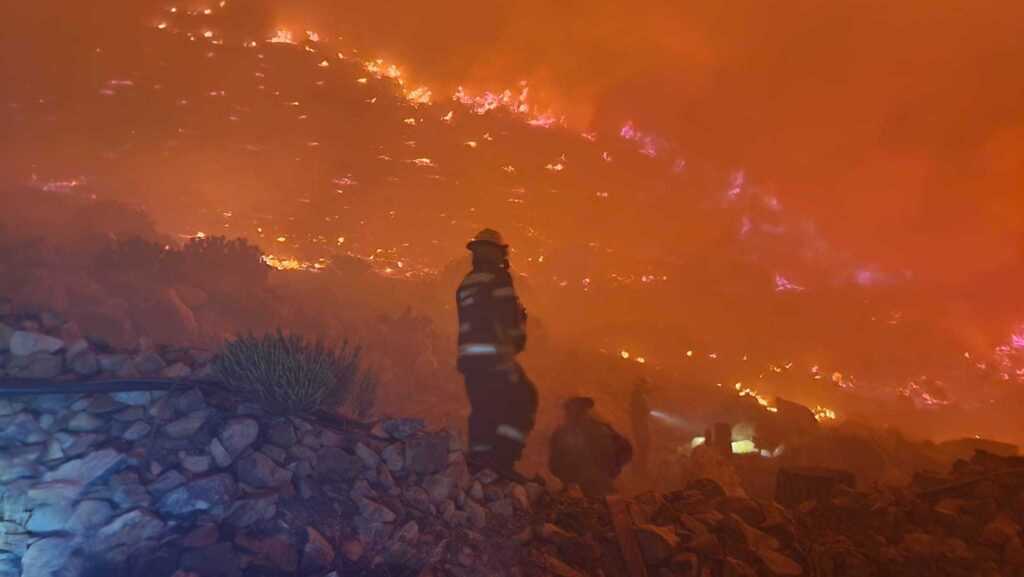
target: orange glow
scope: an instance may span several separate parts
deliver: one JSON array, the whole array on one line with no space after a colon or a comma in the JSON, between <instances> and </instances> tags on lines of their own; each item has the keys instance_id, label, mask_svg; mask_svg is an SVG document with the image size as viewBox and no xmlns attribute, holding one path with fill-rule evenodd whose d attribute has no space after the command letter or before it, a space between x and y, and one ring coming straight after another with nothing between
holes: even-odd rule
<instances>
[{"instance_id":1,"label":"orange glow","mask_svg":"<svg viewBox=\"0 0 1024 577\"><path fill-rule=\"evenodd\" d=\"M126 201L145 209L161 246L218 236L243 236L270 253L267 265L287 271L373 271L372 301L389 312L401 301L433 319L440 343L451 329L446 286L465 263L461 239L488 225L510 238L510 260L525 301L554 350L604 351L620 370L637 370L614 356L673 374L667 379L715 395L750 397L769 412L776 394L812 406L819 421L860 418L912 423L924 437L1003 430L1020 435L1009 420L1024 391L1024 331L1018 297L1024 290L1024 168L1024 83L1019 68L1024 5L959 10L946 3L909 0L887 6L884 17L851 0L821 3L810 28L798 3L596 3L583 12L566 5L515 0L509 5L474 5L472 22L422 2L340 4L314 0L295 3L194 3L178 7L134 2L114 12L76 3L21 2L10 8L20 18L1 42L12 79L5 91L4 198L41 192L66 200ZM55 34L42 24L59 20L84 24L72 35ZM553 352L536 347L537 365L556 364ZM953 410L972 415L954 423Z\"/></svg>"}]
</instances>

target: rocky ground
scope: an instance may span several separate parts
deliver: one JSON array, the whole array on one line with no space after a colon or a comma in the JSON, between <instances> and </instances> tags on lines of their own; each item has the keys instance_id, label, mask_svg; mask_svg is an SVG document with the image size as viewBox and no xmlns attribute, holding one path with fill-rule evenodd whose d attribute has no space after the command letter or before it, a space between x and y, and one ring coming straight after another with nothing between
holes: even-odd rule
<instances>
[{"instance_id":1,"label":"rocky ground","mask_svg":"<svg viewBox=\"0 0 1024 577\"><path fill-rule=\"evenodd\" d=\"M203 350L155 347L144 342L132 350L105 350L54 314L15 317L0 310L0 376L71 381L112 378L162 377L183 382L170 390L8 396L0 400L0 576L45 577L91 575L163 577L276 576L429 576L616 577L875 576L1024 577L1024 459L982 453L956 463L948 474L922 473L905 489L859 491L840 484L791 507L730 493L711 479L692 479L684 489L663 494L647 493L625 501L614 517L605 501L588 500L575 491L555 492L537 483L512 484L487 471L471 476L459 438L445 431L428 431L418 419L387 419L364 424L333 416L277 416L210 383L212 354Z\"/></svg>"}]
</instances>

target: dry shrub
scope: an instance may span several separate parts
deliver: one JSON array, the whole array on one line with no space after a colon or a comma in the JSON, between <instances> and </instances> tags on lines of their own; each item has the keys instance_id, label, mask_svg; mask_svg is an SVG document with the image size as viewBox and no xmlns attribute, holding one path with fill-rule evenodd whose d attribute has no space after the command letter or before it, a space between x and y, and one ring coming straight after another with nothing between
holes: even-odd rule
<instances>
[{"instance_id":1,"label":"dry shrub","mask_svg":"<svg viewBox=\"0 0 1024 577\"><path fill-rule=\"evenodd\" d=\"M259 336L250 333L227 342L216 366L218 372L228 386L259 401L269 411L280 414L298 414L319 411L334 411L351 398L359 405L357 412L372 410L372 397L369 408L365 407L368 394L374 387L374 380L370 374L361 370L361 349L344 342L339 346L331 346L320 340L310 341L299 335L283 333L279 330Z\"/></svg>"}]
</instances>

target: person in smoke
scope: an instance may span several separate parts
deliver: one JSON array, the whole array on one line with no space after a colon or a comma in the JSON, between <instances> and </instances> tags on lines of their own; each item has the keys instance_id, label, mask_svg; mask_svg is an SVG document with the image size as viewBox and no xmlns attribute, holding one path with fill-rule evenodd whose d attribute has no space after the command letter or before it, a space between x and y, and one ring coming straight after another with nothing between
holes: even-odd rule
<instances>
[{"instance_id":1,"label":"person in smoke","mask_svg":"<svg viewBox=\"0 0 1024 577\"><path fill-rule=\"evenodd\" d=\"M472 269L461 282L456 293L459 327L457 367L464 377L471 410L469 418L469 464L473 470L488 468L498 473L518 480L523 478L515 470L515 464L521 457L527 438L534 426L538 403L537 390L516 360L516 356L524 350L526 343L526 312L516 293L509 270L508 247L496 230L484 229L466 245L472 253Z\"/></svg>"},{"instance_id":2,"label":"person in smoke","mask_svg":"<svg viewBox=\"0 0 1024 577\"><path fill-rule=\"evenodd\" d=\"M633 450L629 441L593 412L594 400L586 397L575 397L564 402L565 422L553 433L550 444L549 467L553 475L561 481L567 489L572 484L577 484L586 496L598 498L615 493L614 481L632 458Z\"/></svg>"},{"instance_id":3,"label":"person in smoke","mask_svg":"<svg viewBox=\"0 0 1024 577\"><path fill-rule=\"evenodd\" d=\"M640 377L635 382L631 393L630 412L634 443L636 448L635 468L639 478L645 479L648 474L651 438L650 429L650 410L649 395L651 391L650 384L646 377Z\"/></svg>"}]
</instances>

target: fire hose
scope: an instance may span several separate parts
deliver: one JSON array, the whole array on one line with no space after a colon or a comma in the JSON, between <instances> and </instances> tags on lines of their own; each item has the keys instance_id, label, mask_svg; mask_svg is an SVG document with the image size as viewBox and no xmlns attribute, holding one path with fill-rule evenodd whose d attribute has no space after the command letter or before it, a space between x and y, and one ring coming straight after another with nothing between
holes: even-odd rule
<instances>
[{"instance_id":1,"label":"fire hose","mask_svg":"<svg viewBox=\"0 0 1024 577\"><path fill-rule=\"evenodd\" d=\"M224 382L213 380L193 380L146 378L86 381L55 381L46 379L0 378L0 398L71 394L101 394L140 391L169 391L190 389L198 387L218 389L225 392L231 392ZM337 430L341 429L368 432L373 424L355 420L334 412L321 409L306 415L320 425Z\"/></svg>"},{"instance_id":2,"label":"fire hose","mask_svg":"<svg viewBox=\"0 0 1024 577\"><path fill-rule=\"evenodd\" d=\"M168 391L181 388L204 387L224 387L219 381L203 380L143 379L145 378L90 381L54 381L46 379L2 378L0 382L0 398L30 396L69 394L93 394L138 391Z\"/></svg>"}]
</instances>

